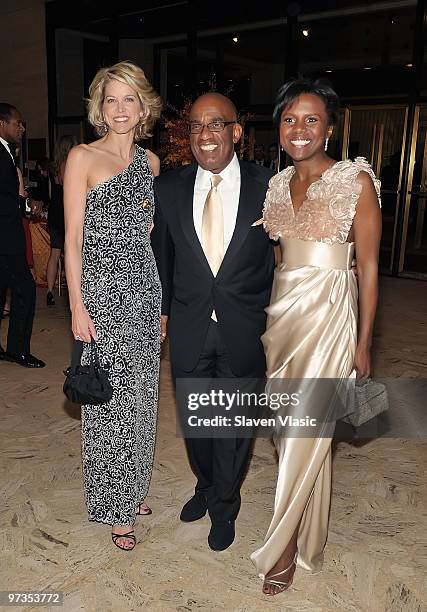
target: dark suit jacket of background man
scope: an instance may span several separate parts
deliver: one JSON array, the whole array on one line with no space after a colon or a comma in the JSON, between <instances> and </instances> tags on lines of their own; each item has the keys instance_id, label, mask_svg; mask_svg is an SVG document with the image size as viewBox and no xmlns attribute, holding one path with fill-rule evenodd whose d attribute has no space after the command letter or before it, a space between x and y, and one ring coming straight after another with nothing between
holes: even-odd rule
<instances>
[{"instance_id":1,"label":"dark suit jacket of background man","mask_svg":"<svg viewBox=\"0 0 427 612\"><path fill-rule=\"evenodd\" d=\"M265 332L266 314L264 310L269 303L274 265L274 252L272 244L262 225L252 227L253 223L262 217L262 210L269 179L273 174L269 169L246 162L240 161L241 186L235 229L218 274L214 278L197 235L193 221L193 198L197 164L162 174L154 180L156 208L152 242L163 290L162 314L170 315L168 329L170 340L171 366L189 373L196 367L211 319L212 310L216 311L220 334L228 350L231 369L236 376L265 376L265 358L260 336Z\"/></svg>"},{"instance_id":2,"label":"dark suit jacket of background man","mask_svg":"<svg viewBox=\"0 0 427 612\"><path fill-rule=\"evenodd\" d=\"M26 244L22 218L25 213L25 199L19 195L19 182L16 167L4 145L0 142L0 306L2 310L7 288L10 287L12 293L7 342L7 352L11 355L19 358L23 357L27 358L30 354L30 342L34 315L36 290L34 280L26 260Z\"/></svg>"},{"instance_id":3,"label":"dark suit jacket of background man","mask_svg":"<svg viewBox=\"0 0 427 612\"><path fill-rule=\"evenodd\" d=\"M20 207L19 186L17 171L11 156L0 142L0 254L5 255L10 255L25 254L25 236L23 228L21 211Z\"/></svg>"}]
</instances>

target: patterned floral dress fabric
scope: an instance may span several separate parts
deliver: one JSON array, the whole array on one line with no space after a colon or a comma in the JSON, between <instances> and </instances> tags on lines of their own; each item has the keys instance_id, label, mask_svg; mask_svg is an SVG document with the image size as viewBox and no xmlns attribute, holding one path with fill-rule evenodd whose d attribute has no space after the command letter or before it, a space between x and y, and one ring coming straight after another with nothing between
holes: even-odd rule
<instances>
[{"instance_id":1,"label":"patterned floral dress fabric","mask_svg":"<svg viewBox=\"0 0 427 612\"><path fill-rule=\"evenodd\" d=\"M82 289L83 299L96 328L101 365L107 368L113 388L113 398L108 402L98 406L85 404L82 408L82 449L85 496L89 520L118 525L129 525L134 523L138 503L144 500L150 483L155 443L160 353L160 320L161 288L156 265L150 243L150 232L154 210L153 177L145 150L136 144L134 158L126 169L94 187L88 192L85 212L82 269ZM83 354L82 363L88 363L89 351L88 344Z\"/></svg>"}]
</instances>

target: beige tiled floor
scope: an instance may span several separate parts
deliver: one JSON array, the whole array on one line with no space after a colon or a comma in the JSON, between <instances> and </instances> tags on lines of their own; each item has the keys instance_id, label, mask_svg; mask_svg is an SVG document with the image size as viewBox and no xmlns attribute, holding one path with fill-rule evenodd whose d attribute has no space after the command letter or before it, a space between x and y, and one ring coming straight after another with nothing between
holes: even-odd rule
<instances>
[{"instance_id":1,"label":"beige tiled floor","mask_svg":"<svg viewBox=\"0 0 427 612\"><path fill-rule=\"evenodd\" d=\"M155 468L148 501L153 509L153 516L138 519L136 531L139 543L132 553L123 553L111 545L108 527L87 522L81 482L79 409L66 402L62 393L63 369L67 364L70 343L68 311L63 297L52 310L44 307L44 294L40 290L31 351L48 362L45 370L31 371L0 361L1 463L0 590L63 590L65 611L85 610L91 612L145 610L162 611L223 610L240 612L276 610L321 612L325 611L420 612L426 609L427 595L426 440L379 439L352 445L340 441L335 452L333 491L329 539L325 553L324 571L312 576L298 569L291 591L272 600L264 597L248 555L261 542L271 516L276 474L273 447L267 440L259 440L242 493L243 502L234 545L223 553L212 553L206 543L209 525L206 518L195 524L182 524L177 517L183 502L190 496L194 483L181 439L175 436L174 402L167 357L162 361L161 394ZM376 375L415 378L426 377L426 326L427 282L383 278L375 338ZM3 321L0 338L4 346L6 326Z\"/></svg>"}]
</instances>

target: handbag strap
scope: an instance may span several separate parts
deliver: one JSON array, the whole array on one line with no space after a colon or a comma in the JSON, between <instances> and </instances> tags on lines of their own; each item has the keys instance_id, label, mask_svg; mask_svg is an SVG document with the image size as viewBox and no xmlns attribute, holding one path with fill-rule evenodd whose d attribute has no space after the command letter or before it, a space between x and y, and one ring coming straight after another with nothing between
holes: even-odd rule
<instances>
[{"instance_id":1,"label":"handbag strap","mask_svg":"<svg viewBox=\"0 0 427 612\"><path fill-rule=\"evenodd\" d=\"M82 354L83 352L83 342L78 340L74 340L74 342L72 352L71 364L70 371L75 372L78 366L79 367L80 366Z\"/></svg>"},{"instance_id":2,"label":"handbag strap","mask_svg":"<svg viewBox=\"0 0 427 612\"><path fill-rule=\"evenodd\" d=\"M72 352L71 363L71 371L75 372L77 368L81 365L81 359L83 352L84 342L79 340L74 340ZM94 371L94 368L100 368L100 364L96 341L92 337L90 345L90 369Z\"/></svg>"},{"instance_id":3,"label":"handbag strap","mask_svg":"<svg viewBox=\"0 0 427 612\"><path fill-rule=\"evenodd\" d=\"M91 356L91 368L97 367L96 368L100 369L100 364L98 351L96 342L92 337L91 342L90 348Z\"/></svg>"}]
</instances>

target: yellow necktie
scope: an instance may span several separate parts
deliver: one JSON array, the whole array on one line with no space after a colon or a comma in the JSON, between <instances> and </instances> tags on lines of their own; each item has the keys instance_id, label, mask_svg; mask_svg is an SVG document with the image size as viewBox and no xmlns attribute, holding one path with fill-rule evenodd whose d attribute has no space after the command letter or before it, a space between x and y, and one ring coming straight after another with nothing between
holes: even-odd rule
<instances>
[{"instance_id":1,"label":"yellow necktie","mask_svg":"<svg viewBox=\"0 0 427 612\"><path fill-rule=\"evenodd\" d=\"M214 276L216 276L222 262L224 255L224 229L223 206L222 200L217 188L222 179L218 174L211 177L211 188L207 196L204 207L202 219L202 245L211 269Z\"/></svg>"}]
</instances>

